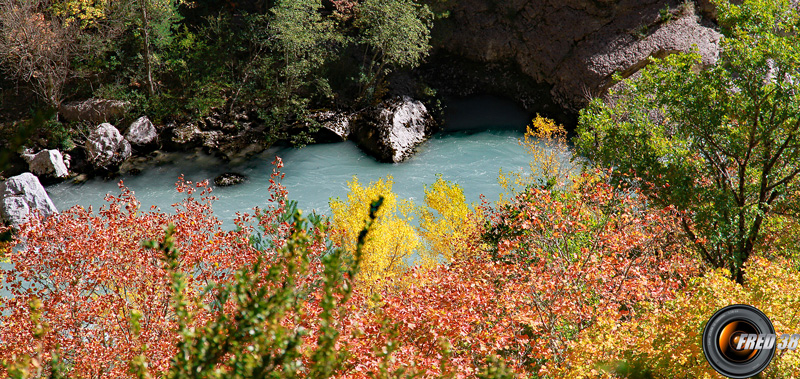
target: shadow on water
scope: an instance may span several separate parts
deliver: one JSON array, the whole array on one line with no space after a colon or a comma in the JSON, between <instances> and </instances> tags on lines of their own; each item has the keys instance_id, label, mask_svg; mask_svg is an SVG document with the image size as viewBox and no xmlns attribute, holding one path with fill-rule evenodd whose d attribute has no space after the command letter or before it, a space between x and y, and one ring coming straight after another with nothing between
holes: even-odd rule
<instances>
[{"instance_id":1,"label":"shadow on water","mask_svg":"<svg viewBox=\"0 0 800 379\"><path fill-rule=\"evenodd\" d=\"M471 133L492 130L507 130L524 132L526 125L530 124L533 115L527 112L513 102L505 99L489 95L479 95L465 98L448 100L445 104L443 132L464 132Z\"/></svg>"}]
</instances>

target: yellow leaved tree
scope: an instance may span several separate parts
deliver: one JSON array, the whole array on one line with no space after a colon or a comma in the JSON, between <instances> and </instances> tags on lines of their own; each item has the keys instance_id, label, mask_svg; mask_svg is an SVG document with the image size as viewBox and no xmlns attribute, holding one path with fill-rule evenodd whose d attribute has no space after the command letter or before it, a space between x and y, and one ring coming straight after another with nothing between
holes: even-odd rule
<instances>
[{"instance_id":1,"label":"yellow leaved tree","mask_svg":"<svg viewBox=\"0 0 800 379\"><path fill-rule=\"evenodd\" d=\"M552 120L538 115L532 121L532 125L528 126L523 139L519 141L531 159L529 163L529 171L506 171L500 170L498 181L505 193L500 195L500 202L504 204L506 196L513 196L519 193L529 186L536 186L548 188L557 187L563 187L569 184L578 177L577 165L571 161L572 152L567 142L567 133L562 125L557 124Z\"/></svg>"},{"instance_id":2,"label":"yellow leaved tree","mask_svg":"<svg viewBox=\"0 0 800 379\"><path fill-rule=\"evenodd\" d=\"M474 206L467 203L462 189L458 184L446 181L439 175L432 186L425 186L424 206L418 207L418 212L420 216L419 233L426 243L429 253L425 254L432 259L438 259L443 258L447 261L468 256L475 248L475 244L479 237L479 225L480 215Z\"/></svg>"},{"instance_id":3,"label":"yellow leaved tree","mask_svg":"<svg viewBox=\"0 0 800 379\"><path fill-rule=\"evenodd\" d=\"M98 24L105 21L116 8L118 8L114 2L106 0L63 0L52 2L52 8L55 14L63 18L67 23L77 23L80 28L96 28Z\"/></svg>"},{"instance_id":4,"label":"yellow leaved tree","mask_svg":"<svg viewBox=\"0 0 800 379\"><path fill-rule=\"evenodd\" d=\"M396 194L392 192L393 179L391 176L385 179L381 179L363 187L356 177L348 183L349 192L345 201L337 198L330 201L334 231L332 237L337 242L346 250L350 252L355 251L358 234L363 227L368 215L369 204L380 196L384 196L384 201L372 226L363 249L363 258L359 274L361 282L370 284L383 277L394 277L406 271L410 262L414 260L414 254L420 251L421 243L411 223L414 205L408 200L399 200Z\"/></svg>"},{"instance_id":5,"label":"yellow leaved tree","mask_svg":"<svg viewBox=\"0 0 800 379\"><path fill-rule=\"evenodd\" d=\"M349 192L346 200L336 199L331 200L333 231L332 238L348 251L354 251L357 238L368 215L369 204L380 196L384 196L384 201L362 251L363 257L360 274L361 282L370 285L383 278L393 278L395 284L404 284L402 274L412 267L425 269L466 256L475 250L479 236L481 217L475 207L467 203L462 189L459 185L445 180L439 176L433 184L425 187L424 205L418 205L409 200L399 198L392 190L393 180L391 176L363 186L356 177L348 183Z\"/></svg>"},{"instance_id":6,"label":"yellow leaved tree","mask_svg":"<svg viewBox=\"0 0 800 379\"><path fill-rule=\"evenodd\" d=\"M750 304L761 310L770 318L778 335L797 333L798 315L797 309L800 304L800 273L796 269L796 263L789 259L779 258L771 260L754 256L745 266L745 284L739 284L730 279L730 272L726 269L718 269L692 279L681 293L673 300L661 304L643 302L641 316L630 320L609 319L601 314L596 324L571 343L564 362L550 371L554 377L586 378L628 378L632 377L663 378L723 378L707 363L703 354L701 340L704 326L716 311L730 304ZM759 377L768 378L796 378L800 372L800 356L795 351L778 351L768 367Z\"/></svg>"}]
</instances>

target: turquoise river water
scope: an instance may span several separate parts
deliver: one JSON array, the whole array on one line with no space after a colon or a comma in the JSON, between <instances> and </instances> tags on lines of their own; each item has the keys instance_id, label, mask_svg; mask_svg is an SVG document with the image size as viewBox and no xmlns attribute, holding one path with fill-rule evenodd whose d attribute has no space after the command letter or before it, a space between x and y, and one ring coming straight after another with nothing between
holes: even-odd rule
<instances>
[{"instance_id":1,"label":"turquoise river water","mask_svg":"<svg viewBox=\"0 0 800 379\"><path fill-rule=\"evenodd\" d=\"M499 170L519 170L528 166L529 158L518 143L531 116L510 102L493 97L481 96L448 102L445 115L446 123L442 131L418 147L416 154L408 161L398 164L380 163L363 153L351 142L311 145L300 149L288 148L272 148L238 165L226 164L214 157L205 155L173 154L170 162L144 170L140 173L111 180L93 179L81 184L65 182L45 188L60 211L75 205L92 206L96 209L105 204L103 198L106 193L119 194L118 181L122 179L125 185L133 190L145 209L155 205L166 211L183 196L174 190L174 184L181 174L191 181L210 180L223 172L238 172L249 176L248 182L235 186L214 188L214 194L218 199L213 206L215 212L229 227L236 212L243 212L266 204L268 180L273 167L271 163L276 155L283 159L285 178L282 183L288 188L290 198L298 201L301 209L329 213L328 199L347 196L347 182L355 176L364 184L391 175L394 180L394 191L404 198L421 200L424 185L433 183L437 174L462 186L468 201L477 202L481 193L491 200L496 200L501 189L497 182Z\"/></svg>"}]
</instances>

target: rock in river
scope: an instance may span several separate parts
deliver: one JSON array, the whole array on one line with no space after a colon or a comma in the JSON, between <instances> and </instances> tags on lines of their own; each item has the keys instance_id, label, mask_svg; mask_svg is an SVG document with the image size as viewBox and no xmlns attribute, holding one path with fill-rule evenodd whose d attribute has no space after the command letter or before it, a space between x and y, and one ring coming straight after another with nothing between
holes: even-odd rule
<instances>
[{"instance_id":1,"label":"rock in river","mask_svg":"<svg viewBox=\"0 0 800 379\"><path fill-rule=\"evenodd\" d=\"M236 173L225 173L218 176L214 179L214 183L218 186L230 186L242 183L248 178L245 175Z\"/></svg>"},{"instance_id":2,"label":"rock in river","mask_svg":"<svg viewBox=\"0 0 800 379\"><path fill-rule=\"evenodd\" d=\"M405 160L411 156L415 147L427 139L432 129L434 121L424 105L419 101L406 96L384 101L378 106L361 114L355 121L354 132L351 136L362 149L376 157L379 161L399 163Z\"/></svg>"},{"instance_id":3,"label":"rock in river","mask_svg":"<svg viewBox=\"0 0 800 379\"><path fill-rule=\"evenodd\" d=\"M42 150L35 154L22 154L22 157L28 162L30 171L34 174L38 176L60 178L68 177L68 167L64 160L64 156L56 149L50 150Z\"/></svg>"},{"instance_id":4,"label":"rock in river","mask_svg":"<svg viewBox=\"0 0 800 379\"><path fill-rule=\"evenodd\" d=\"M147 116L142 116L133 122L129 127L124 138L134 145L146 145L155 141L157 137L157 131L153 123L149 120Z\"/></svg>"},{"instance_id":5,"label":"rock in river","mask_svg":"<svg viewBox=\"0 0 800 379\"><path fill-rule=\"evenodd\" d=\"M15 227L27 221L32 212L37 211L41 215L46 217L58 213L57 209L47 194L37 177L30 173L24 173L10 178L4 182L0 183L0 215L5 222Z\"/></svg>"},{"instance_id":6,"label":"rock in river","mask_svg":"<svg viewBox=\"0 0 800 379\"><path fill-rule=\"evenodd\" d=\"M86 141L85 146L89 160L97 167L106 168L117 166L131 156L131 145L119 132L113 125L107 123L103 123L93 130Z\"/></svg>"}]
</instances>

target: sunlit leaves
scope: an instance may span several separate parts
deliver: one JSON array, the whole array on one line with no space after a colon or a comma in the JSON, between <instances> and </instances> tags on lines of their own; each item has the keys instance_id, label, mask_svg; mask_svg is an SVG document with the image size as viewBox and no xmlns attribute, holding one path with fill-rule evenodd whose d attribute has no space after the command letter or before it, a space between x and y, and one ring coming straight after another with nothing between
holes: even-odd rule
<instances>
[{"instance_id":1,"label":"sunlit leaves","mask_svg":"<svg viewBox=\"0 0 800 379\"><path fill-rule=\"evenodd\" d=\"M362 30L363 42L371 48L379 58L380 67L387 65L399 67L417 67L427 55L430 48L429 43L432 14L427 6L418 4L411 0L393 0L387 1L365 0L356 7L356 23Z\"/></svg>"},{"instance_id":2,"label":"sunlit leaves","mask_svg":"<svg viewBox=\"0 0 800 379\"><path fill-rule=\"evenodd\" d=\"M762 241L764 225L774 213L796 218L797 199L789 195L800 189L800 146L796 142L800 134L798 83L795 77L800 67L800 37L796 31L800 16L789 1L751 0L735 6L726 1L719 1L720 22L724 35L719 59L713 67L703 68L699 54L675 54L655 61L644 69L637 80L627 80L607 99L596 99L581 112L577 143L581 152L598 164L615 169L617 181L641 186L652 201L662 206L673 205L683 212L681 228L702 257L712 266L728 268L738 281L743 281L741 268Z\"/></svg>"},{"instance_id":3,"label":"sunlit leaves","mask_svg":"<svg viewBox=\"0 0 800 379\"><path fill-rule=\"evenodd\" d=\"M465 257L475 253L478 243L479 224L482 216L476 212L475 206L467 203L462 189L458 184L449 182L438 176L435 182L429 186L425 186L424 206L417 207L420 218L418 232L427 245L429 252L426 256L435 259L450 261L458 257Z\"/></svg>"},{"instance_id":4,"label":"sunlit leaves","mask_svg":"<svg viewBox=\"0 0 800 379\"><path fill-rule=\"evenodd\" d=\"M299 86L303 84L311 72L318 70L330 57L333 53L332 45L337 41L341 42L342 36L334 33L332 21L323 19L320 13L323 4L318 0L281 0L271 10L273 17L270 24L274 46L283 61L283 76L286 93L291 93Z\"/></svg>"},{"instance_id":5,"label":"sunlit leaves","mask_svg":"<svg viewBox=\"0 0 800 379\"><path fill-rule=\"evenodd\" d=\"M335 231L332 238L347 251L354 252L358 235L368 217L368 205L383 195L384 201L383 206L379 212L373 230L364 247L362 267L359 275L365 282L370 283L380 278L396 276L406 270L415 253L420 251L421 243L411 224L413 206L408 200L400 200L392 190L393 179L389 177L371 183L367 186L362 186L356 178L348 183L349 191L346 201L336 199L331 201L332 219Z\"/></svg>"},{"instance_id":6,"label":"sunlit leaves","mask_svg":"<svg viewBox=\"0 0 800 379\"><path fill-rule=\"evenodd\" d=\"M676 221L670 209L650 210L642 205L643 197L633 193L623 193L599 180L564 190L528 189L508 205L483 210L489 222L482 231L487 235L489 251L477 249L467 254L456 254L446 262L430 269L415 268L381 281L384 285L376 286L380 298L357 297L357 301L371 305L348 321L363 332L347 339L354 352L353 363L357 370L369 371L381 361L372 348L384 345L389 337L380 327L387 323L395 326L398 349L394 354L394 367L409 365L431 377L452 373L458 376L474 376L488 364L488 357L495 355L516 375L551 375L572 364L568 353L571 342L606 316L615 323L645 314L644 303L660 304L670 299L696 272L696 264L684 254L671 236ZM451 190L456 204L459 198L457 188L442 180L426 190L432 200ZM459 214L460 207L450 210L444 207L444 214Z\"/></svg>"},{"instance_id":7,"label":"sunlit leaves","mask_svg":"<svg viewBox=\"0 0 800 379\"><path fill-rule=\"evenodd\" d=\"M718 310L730 304L750 304L765 312L775 327L777 335L796 332L796 310L800 300L797 287L800 280L792 262L782 259L771 261L757 257L748 262L745 268L745 283L741 286L730 279L730 273L723 269L713 271L692 280L686 288L673 300L659 304L650 304L637 318L620 323L613 318L601 315L598 323L573 342L567 355L569 364L558 367L557 375L563 377L628 377L633 374L643 377L666 378L682 377L703 378L722 378L707 363L703 354L701 340L703 328L710 317ZM777 354L762 376L772 378L794 378L800 368L800 361L797 354L787 353Z\"/></svg>"},{"instance_id":8,"label":"sunlit leaves","mask_svg":"<svg viewBox=\"0 0 800 379\"><path fill-rule=\"evenodd\" d=\"M70 375L82 377L128 377L128 362L141 354L142 346L146 346L146 359L153 374L165 373L176 350L176 321L171 305L172 293L169 276L158 252L143 248L140 241L160 238L167 224L175 224L174 236L175 246L183 252L177 264L187 273L183 296L188 299L188 310L196 313L189 325L193 327L207 321L210 313L196 306L212 299L203 290L208 284L229 282L233 271L249 264L265 252L259 252L250 245L248 236L252 228L244 224L248 216L241 216L239 231L224 231L211 209L212 197L206 183L195 184L181 179L176 188L186 194L186 199L175 205L175 213L167 214L155 209L143 210L132 192L121 186L121 195L107 197L109 204L98 211L77 206L45 220L34 220L21 227L16 239L19 249L7 257L13 269L5 273L4 284L11 296L2 306L4 313L0 331L0 355L7 357L33 353L30 341L35 328L30 317L28 303L33 299L41 300L41 321L50 328L41 338L45 360L58 351L69 365ZM132 315L140 313L137 339L133 334Z\"/></svg>"},{"instance_id":9,"label":"sunlit leaves","mask_svg":"<svg viewBox=\"0 0 800 379\"><path fill-rule=\"evenodd\" d=\"M523 191L529 186L534 186L548 188L556 187L561 188L572 184L573 180L578 178L579 163L573 163L573 153L567 142L567 133L563 126L557 124L552 120L537 115L532 121L532 125L528 126L524 137L519 142L530 159L528 168L522 171L500 171L498 181L505 192L500 197L501 202L508 201L507 197L516 195Z\"/></svg>"}]
</instances>

